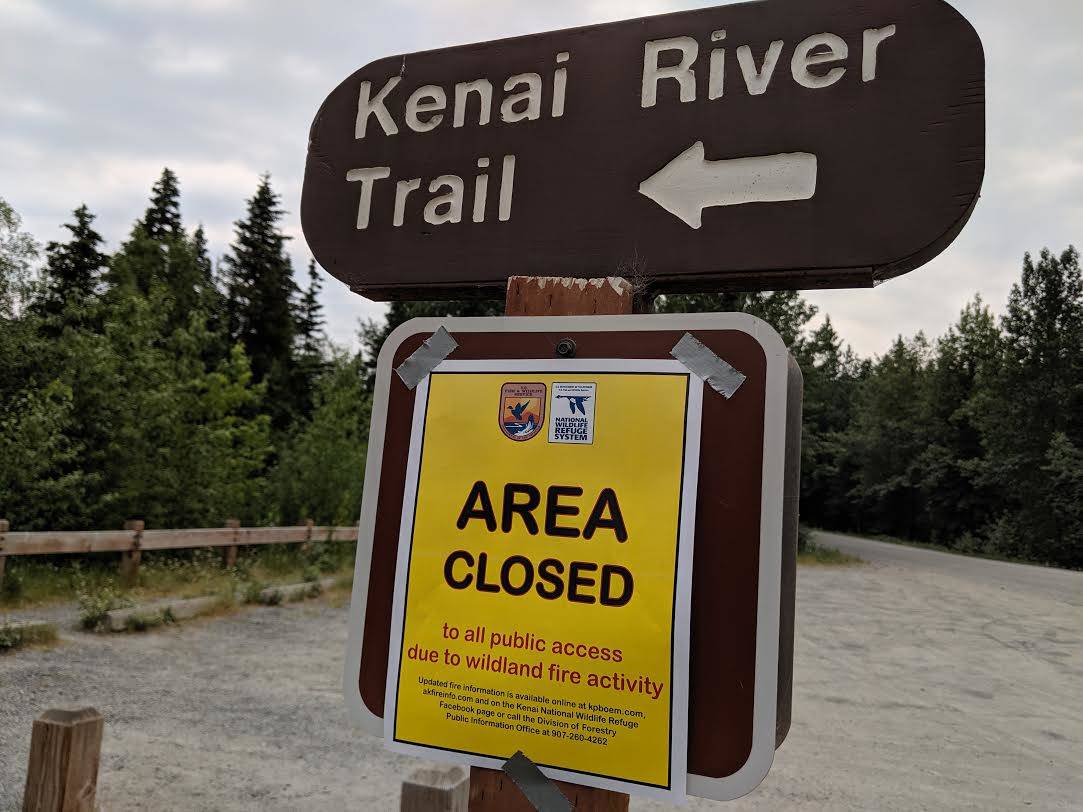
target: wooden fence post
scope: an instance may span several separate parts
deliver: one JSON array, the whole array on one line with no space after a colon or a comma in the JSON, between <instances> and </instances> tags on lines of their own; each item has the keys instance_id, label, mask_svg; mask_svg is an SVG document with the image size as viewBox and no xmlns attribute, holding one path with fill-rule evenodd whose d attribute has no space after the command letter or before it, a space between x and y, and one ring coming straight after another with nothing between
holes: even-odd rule
<instances>
[{"instance_id":1,"label":"wooden fence post","mask_svg":"<svg viewBox=\"0 0 1083 812\"><path fill-rule=\"evenodd\" d=\"M307 555L311 550L312 546L313 534L314 520L306 517L305 522L306 531L305 536L305 541L301 548L303 554Z\"/></svg>"},{"instance_id":2,"label":"wooden fence post","mask_svg":"<svg viewBox=\"0 0 1083 812\"><path fill-rule=\"evenodd\" d=\"M8 519L0 519L0 589L3 585L6 563L5 547L6 535L10 527Z\"/></svg>"},{"instance_id":3,"label":"wooden fence post","mask_svg":"<svg viewBox=\"0 0 1083 812\"><path fill-rule=\"evenodd\" d=\"M644 297L637 298L637 292L629 282L620 278L595 279L590 281L566 278L540 278L519 276L509 278L506 293L506 316L611 315L630 314L645 310L649 300ZM470 777L470 812L498 812L529 811L533 807L514 783L501 771L472 766ZM627 812L630 800L628 794L556 781L560 790L579 812Z\"/></svg>"},{"instance_id":4,"label":"wooden fence post","mask_svg":"<svg viewBox=\"0 0 1083 812\"><path fill-rule=\"evenodd\" d=\"M141 558L141 540L145 525L145 520L127 520L124 525L124 530L133 532L132 546L129 551L121 553L120 575L122 583L129 587L136 585Z\"/></svg>"},{"instance_id":5,"label":"wooden fence post","mask_svg":"<svg viewBox=\"0 0 1083 812\"><path fill-rule=\"evenodd\" d=\"M93 707L77 710L50 709L34 721L23 806L23 812L92 812L96 807L96 792L104 724L103 717Z\"/></svg>"},{"instance_id":6,"label":"wooden fence post","mask_svg":"<svg viewBox=\"0 0 1083 812\"><path fill-rule=\"evenodd\" d=\"M224 565L227 569L235 567L237 562L240 519L231 518L226 521L226 527L233 529L233 537L230 545L225 548L224 553Z\"/></svg>"},{"instance_id":7,"label":"wooden fence post","mask_svg":"<svg viewBox=\"0 0 1083 812\"><path fill-rule=\"evenodd\" d=\"M452 767L447 769L419 768L412 772L402 784L400 800L400 812L468 812L469 796L469 776L461 767Z\"/></svg>"}]
</instances>

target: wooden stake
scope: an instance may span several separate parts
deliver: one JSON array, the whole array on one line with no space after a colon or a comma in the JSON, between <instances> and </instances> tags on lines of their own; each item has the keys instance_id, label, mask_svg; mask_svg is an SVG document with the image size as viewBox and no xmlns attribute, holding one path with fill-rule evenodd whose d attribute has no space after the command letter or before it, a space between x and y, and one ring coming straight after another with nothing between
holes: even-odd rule
<instances>
[{"instance_id":1,"label":"wooden stake","mask_svg":"<svg viewBox=\"0 0 1083 812\"><path fill-rule=\"evenodd\" d=\"M24 812L91 812L95 809L96 789L104 724L103 717L93 707L79 710L48 710L34 721L23 807Z\"/></svg>"},{"instance_id":2,"label":"wooden stake","mask_svg":"<svg viewBox=\"0 0 1083 812\"><path fill-rule=\"evenodd\" d=\"M625 279L617 277L588 280L548 277L511 277L508 282L506 301L506 316L607 315L631 314L643 308L644 300L637 300L633 286ZM470 812L533 812L532 806L514 783L502 771L472 767L470 777ZM626 812L629 808L628 794L559 782L555 783L578 812Z\"/></svg>"},{"instance_id":3,"label":"wooden stake","mask_svg":"<svg viewBox=\"0 0 1083 812\"><path fill-rule=\"evenodd\" d=\"M469 799L469 779L467 773L459 766L446 769L418 768L402 784L400 800L400 812L467 812Z\"/></svg>"},{"instance_id":4,"label":"wooden stake","mask_svg":"<svg viewBox=\"0 0 1083 812\"><path fill-rule=\"evenodd\" d=\"M138 578L138 572L141 560L141 538L146 523L142 520L130 520L125 522L124 529L133 533L132 547L130 551L121 553L120 575L122 583L126 586L134 586Z\"/></svg>"}]
</instances>

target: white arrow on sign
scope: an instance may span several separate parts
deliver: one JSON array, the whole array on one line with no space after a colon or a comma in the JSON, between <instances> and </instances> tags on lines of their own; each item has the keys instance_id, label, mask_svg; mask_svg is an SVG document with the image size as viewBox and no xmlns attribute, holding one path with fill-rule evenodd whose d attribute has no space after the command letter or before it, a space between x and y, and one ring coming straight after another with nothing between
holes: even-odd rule
<instances>
[{"instance_id":1,"label":"white arrow on sign","mask_svg":"<svg viewBox=\"0 0 1083 812\"><path fill-rule=\"evenodd\" d=\"M794 201L810 199L815 194L817 175L817 158L815 154L801 152L713 161L706 160L702 141L698 141L640 184L639 191L693 228L700 228L703 208L751 203Z\"/></svg>"}]
</instances>

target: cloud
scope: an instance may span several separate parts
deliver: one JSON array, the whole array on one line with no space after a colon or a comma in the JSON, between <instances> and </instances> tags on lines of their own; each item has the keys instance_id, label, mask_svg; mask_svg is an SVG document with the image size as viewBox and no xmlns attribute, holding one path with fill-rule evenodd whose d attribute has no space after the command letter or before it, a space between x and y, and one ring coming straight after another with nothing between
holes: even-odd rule
<instances>
[{"instance_id":1,"label":"cloud","mask_svg":"<svg viewBox=\"0 0 1083 812\"><path fill-rule=\"evenodd\" d=\"M164 11L179 11L187 13L210 14L233 13L252 8L251 0L105 0L104 5L128 11L137 11L141 12L150 11L157 13Z\"/></svg>"},{"instance_id":2,"label":"cloud","mask_svg":"<svg viewBox=\"0 0 1083 812\"><path fill-rule=\"evenodd\" d=\"M74 47L106 47L112 40L106 29L88 21L59 12L36 0L3 0L0 4L0 28L6 39L0 60L25 52L27 44L39 37L51 39L60 31L65 42ZM38 55L37 59L21 64L26 65L43 65L40 53L31 49L28 53Z\"/></svg>"},{"instance_id":3,"label":"cloud","mask_svg":"<svg viewBox=\"0 0 1083 812\"><path fill-rule=\"evenodd\" d=\"M57 120L64 117L63 111L56 107L51 105L40 99L10 95L0 95L0 114L13 119L46 120Z\"/></svg>"},{"instance_id":4,"label":"cloud","mask_svg":"<svg viewBox=\"0 0 1083 812\"><path fill-rule=\"evenodd\" d=\"M40 241L63 238L62 224L83 200L99 215L99 228L115 247L145 209L150 186L166 164L181 175L183 213L189 226L204 222L214 253L224 253L261 172L269 171L283 199L291 253L300 282L310 256L299 229L299 201L309 123L325 95L352 71L380 56L715 4L709 0L510 0L497 6L489 0L316 0L305 3L255 3L250 0L91 0L75 3L0 0L0 28L5 35L0 57L0 194L15 206ZM831 315L844 337L863 355L884 351L896 333L940 335L975 291L999 309L1018 274L1023 253L1083 241L1083 63L1076 40L1083 27L1083 3L1078 0L955 0L983 37L987 57L988 167L983 196L970 224L953 246L927 266L873 290L813 292L808 297ZM324 296L330 331L339 341L352 341L357 317L379 314L385 307L362 299L328 277Z\"/></svg>"},{"instance_id":5,"label":"cloud","mask_svg":"<svg viewBox=\"0 0 1083 812\"><path fill-rule=\"evenodd\" d=\"M227 52L197 46L191 47L156 37L147 47L150 53L149 61L153 71L166 77L220 76L226 72L231 61Z\"/></svg>"}]
</instances>

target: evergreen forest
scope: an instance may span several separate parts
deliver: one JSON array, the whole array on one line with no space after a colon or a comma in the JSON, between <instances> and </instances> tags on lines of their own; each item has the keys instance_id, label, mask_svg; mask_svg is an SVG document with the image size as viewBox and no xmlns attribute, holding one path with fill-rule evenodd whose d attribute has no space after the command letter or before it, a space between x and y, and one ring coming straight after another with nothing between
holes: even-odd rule
<instances>
[{"instance_id":1,"label":"evergreen forest","mask_svg":"<svg viewBox=\"0 0 1083 812\"><path fill-rule=\"evenodd\" d=\"M384 338L397 324L417 315L499 315L502 301L393 302L384 321L361 324L359 351L336 346L326 338L320 300L322 273L314 264L295 274L282 228L283 204L265 175L248 198L225 256L211 257L201 225L182 222L178 177L165 168L131 231L110 255L86 205L72 211L63 241L40 245L23 230L18 213L0 198L0 514L16 530L111 529L140 517L152 528L219 526L230 516L247 524L354 523L359 510L375 356ZM1083 569L1083 285L1077 250L1027 254L999 318L976 296L940 337L898 337L881 357L858 358L826 317L813 326L816 309L795 292L665 296L655 302L658 312L747 311L776 327L800 361L805 379L801 511L805 525L932 543L958 551Z\"/></svg>"}]
</instances>

